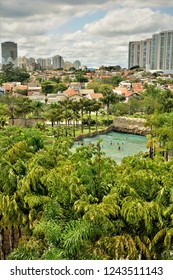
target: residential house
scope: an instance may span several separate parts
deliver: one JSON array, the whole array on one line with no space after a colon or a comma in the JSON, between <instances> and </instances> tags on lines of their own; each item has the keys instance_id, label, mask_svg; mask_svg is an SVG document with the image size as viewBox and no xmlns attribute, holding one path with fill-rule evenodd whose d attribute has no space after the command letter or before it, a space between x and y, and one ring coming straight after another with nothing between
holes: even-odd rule
<instances>
[{"instance_id":1,"label":"residential house","mask_svg":"<svg viewBox=\"0 0 173 280\"><path fill-rule=\"evenodd\" d=\"M80 89L79 91L80 95L84 96L82 97L87 97L91 94L94 94L94 90L92 89Z\"/></svg>"},{"instance_id":2,"label":"residential house","mask_svg":"<svg viewBox=\"0 0 173 280\"><path fill-rule=\"evenodd\" d=\"M132 91L130 91L125 87L120 88L122 87L120 87L118 87L113 90L114 92L115 93L116 93L125 97L125 102L127 102L133 97L137 95L137 93Z\"/></svg>"},{"instance_id":3,"label":"residential house","mask_svg":"<svg viewBox=\"0 0 173 280\"><path fill-rule=\"evenodd\" d=\"M13 92L13 87L14 89L15 83L13 82L9 83L11 82L7 83L3 83L2 86L5 90L7 92Z\"/></svg>"},{"instance_id":4,"label":"residential house","mask_svg":"<svg viewBox=\"0 0 173 280\"><path fill-rule=\"evenodd\" d=\"M131 91L127 91L127 92L122 94L123 97L124 95L125 99L125 103L128 103L129 100L134 97L138 95L137 93Z\"/></svg>"},{"instance_id":5,"label":"residential house","mask_svg":"<svg viewBox=\"0 0 173 280\"><path fill-rule=\"evenodd\" d=\"M81 86L80 82L71 82L69 86L69 88L74 89L74 90L79 92L80 88L81 90Z\"/></svg>"},{"instance_id":6,"label":"residential house","mask_svg":"<svg viewBox=\"0 0 173 280\"><path fill-rule=\"evenodd\" d=\"M89 95L89 99L95 100L98 101L102 98L103 98L103 94L101 93L92 93L90 94Z\"/></svg>"},{"instance_id":7,"label":"residential house","mask_svg":"<svg viewBox=\"0 0 173 280\"><path fill-rule=\"evenodd\" d=\"M77 100L77 101L81 99L82 97L78 92L78 91L73 90L75 89L70 88L65 91L64 92L64 93L67 97L68 98L71 100Z\"/></svg>"},{"instance_id":8,"label":"residential house","mask_svg":"<svg viewBox=\"0 0 173 280\"><path fill-rule=\"evenodd\" d=\"M46 96L42 93L38 92L34 92L33 94L28 96L29 99L34 101L37 100L43 103L45 103L46 99L45 101Z\"/></svg>"},{"instance_id":9,"label":"residential house","mask_svg":"<svg viewBox=\"0 0 173 280\"><path fill-rule=\"evenodd\" d=\"M40 85L38 84L28 84L28 90L27 95L30 96L36 92L41 92L41 88L42 89Z\"/></svg>"},{"instance_id":10,"label":"residential house","mask_svg":"<svg viewBox=\"0 0 173 280\"><path fill-rule=\"evenodd\" d=\"M137 82L139 83L132 83L132 91L135 92L139 92L143 91L144 88L141 82Z\"/></svg>"},{"instance_id":11,"label":"residential house","mask_svg":"<svg viewBox=\"0 0 173 280\"><path fill-rule=\"evenodd\" d=\"M68 98L64 92L58 92L56 95L57 101L63 101L67 99Z\"/></svg>"}]
</instances>

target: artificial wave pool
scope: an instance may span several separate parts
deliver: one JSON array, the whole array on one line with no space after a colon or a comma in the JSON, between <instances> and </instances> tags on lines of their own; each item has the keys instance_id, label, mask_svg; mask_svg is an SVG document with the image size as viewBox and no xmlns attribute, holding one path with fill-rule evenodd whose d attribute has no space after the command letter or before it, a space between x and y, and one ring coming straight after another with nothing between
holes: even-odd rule
<instances>
[{"instance_id":1,"label":"artificial wave pool","mask_svg":"<svg viewBox=\"0 0 173 280\"><path fill-rule=\"evenodd\" d=\"M120 163L123 158L132 155L136 154L140 152L146 152L149 150L146 148L146 144L147 140L145 136L131 134L116 132L108 132L110 133L95 136L90 138L83 138L82 143L81 141L75 142L73 148L80 147L78 146L82 144L84 145L88 145L91 143L97 144L97 140L102 140L100 146L101 144L101 148L102 152L104 152L106 156L111 158L117 162L118 163Z\"/></svg>"}]
</instances>

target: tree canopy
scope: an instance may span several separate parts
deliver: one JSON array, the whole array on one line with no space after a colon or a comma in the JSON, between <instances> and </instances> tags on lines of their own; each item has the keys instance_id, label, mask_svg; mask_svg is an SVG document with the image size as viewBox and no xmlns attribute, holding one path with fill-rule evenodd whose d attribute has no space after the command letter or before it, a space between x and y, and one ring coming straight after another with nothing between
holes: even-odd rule
<instances>
[{"instance_id":1,"label":"tree canopy","mask_svg":"<svg viewBox=\"0 0 173 280\"><path fill-rule=\"evenodd\" d=\"M46 145L43 141L43 135L35 130L21 129L13 127L0 134L1 146L0 166L2 171L0 175L0 206L1 216L0 223L1 227L22 227L23 231L18 247L11 252L7 259L134 259L158 259L171 258L169 253L172 248L173 227L172 222L172 160L166 163L161 156L155 156L154 160L141 154L125 158L120 165L105 156L102 152L100 143L95 145L77 147L76 151L71 152L72 141L66 138L54 139L51 145ZM19 137L14 137L14 130ZM13 141L10 141L12 135Z\"/></svg>"},{"instance_id":2,"label":"tree canopy","mask_svg":"<svg viewBox=\"0 0 173 280\"><path fill-rule=\"evenodd\" d=\"M7 63L9 64L2 65L2 82L20 82L22 83L28 80L30 76L28 72L24 69L22 69L18 67L13 67L15 66L11 63Z\"/></svg>"}]
</instances>

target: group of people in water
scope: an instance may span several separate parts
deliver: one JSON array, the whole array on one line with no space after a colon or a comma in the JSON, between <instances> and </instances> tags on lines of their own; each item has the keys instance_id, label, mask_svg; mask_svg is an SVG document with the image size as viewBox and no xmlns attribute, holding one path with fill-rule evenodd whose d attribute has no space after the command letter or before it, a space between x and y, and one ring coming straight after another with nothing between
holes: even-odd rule
<instances>
[{"instance_id":1,"label":"group of people in water","mask_svg":"<svg viewBox=\"0 0 173 280\"><path fill-rule=\"evenodd\" d=\"M113 143L111 140L110 142L110 146L117 145L118 150L122 150L123 148L124 143L122 141L121 145L120 143ZM82 145L86 144L82 141L79 141L81 142L78 142L78 145L84 146ZM91 145L93 143L89 142L88 145ZM104 145L100 146L103 148L104 148Z\"/></svg>"},{"instance_id":2,"label":"group of people in water","mask_svg":"<svg viewBox=\"0 0 173 280\"><path fill-rule=\"evenodd\" d=\"M119 150L123 149L123 143L124 145L123 141L120 145L120 143L117 143L118 147L118 151ZM110 145L113 145L113 142L111 140ZM116 144L115 143L115 145L116 145Z\"/></svg>"}]
</instances>

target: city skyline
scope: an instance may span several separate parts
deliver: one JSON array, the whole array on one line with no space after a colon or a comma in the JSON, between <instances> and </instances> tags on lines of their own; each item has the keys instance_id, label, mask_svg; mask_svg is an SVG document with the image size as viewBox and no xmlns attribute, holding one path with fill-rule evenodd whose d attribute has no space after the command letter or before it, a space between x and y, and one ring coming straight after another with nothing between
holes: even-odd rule
<instances>
[{"instance_id":1,"label":"city skyline","mask_svg":"<svg viewBox=\"0 0 173 280\"><path fill-rule=\"evenodd\" d=\"M172 1L160 0L157 1L127 0L122 1L118 0L97 0L93 1L89 0L84 3L78 0L38 0L34 1L32 0L27 2L23 0L1 0L0 5L0 43L7 41L12 41L18 43L18 56L34 57L37 58L41 57L45 58L60 55L66 60L80 60L82 64L91 67L98 67L102 65L119 65L123 67L128 67L128 45L130 41L134 41L143 40L152 36L152 34L168 30L173 30L173 5Z\"/></svg>"},{"instance_id":2,"label":"city skyline","mask_svg":"<svg viewBox=\"0 0 173 280\"><path fill-rule=\"evenodd\" d=\"M84 67L86 66L82 66L80 61L79 60L71 61L65 61L62 56L58 55L52 56L54 57L38 58L29 57L21 56L23 57L18 56L18 47L17 43L8 41L9 42L2 42L1 44L2 64L0 65L2 68L2 65L7 64L11 62L16 67L25 68L29 71L31 71L34 69L60 69L60 68L68 70L72 67L76 68L74 69L79 69Z\"/></svg>"}]
</instances>

